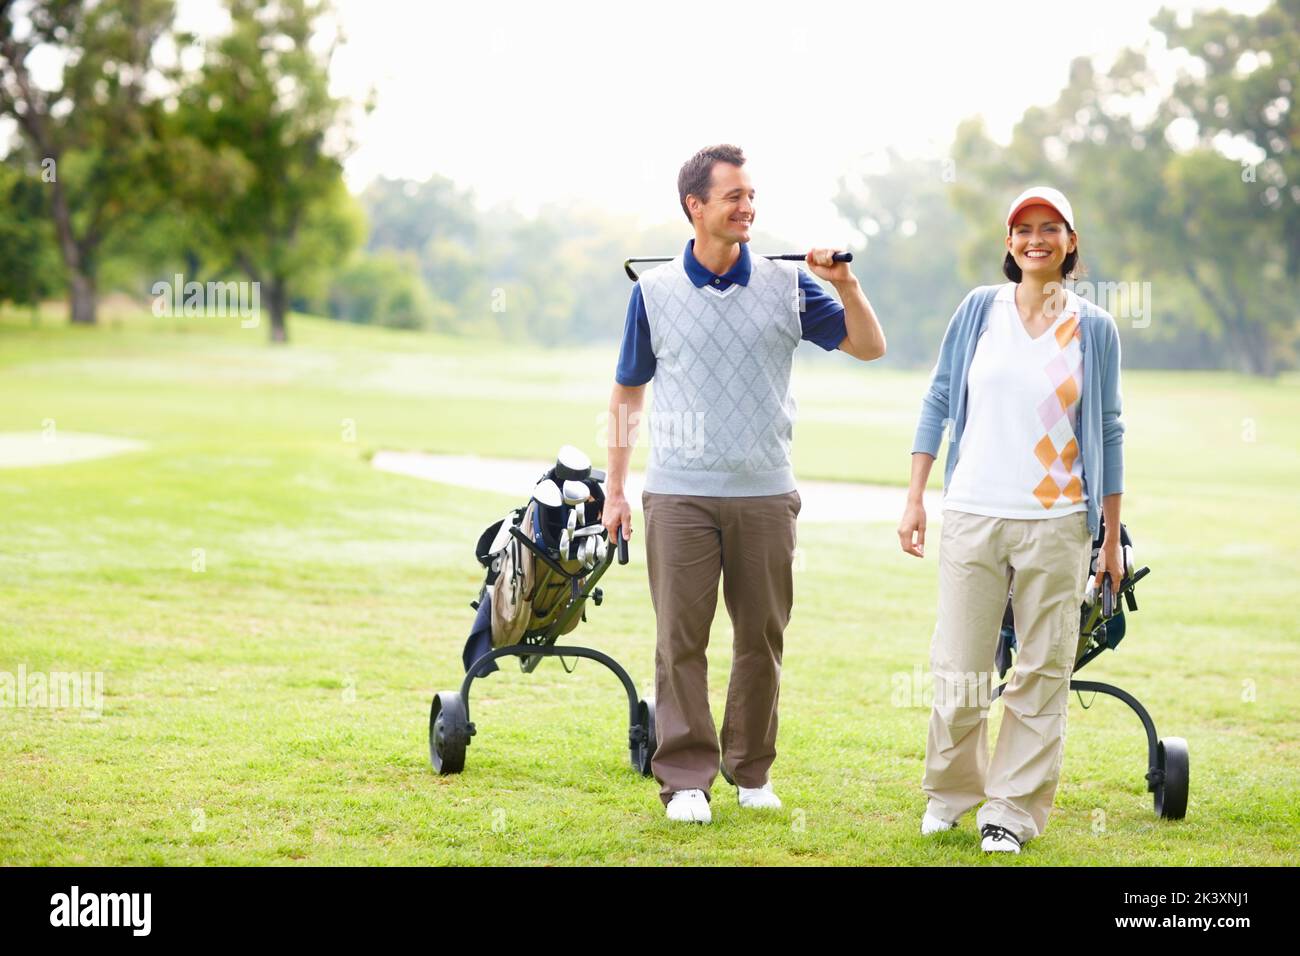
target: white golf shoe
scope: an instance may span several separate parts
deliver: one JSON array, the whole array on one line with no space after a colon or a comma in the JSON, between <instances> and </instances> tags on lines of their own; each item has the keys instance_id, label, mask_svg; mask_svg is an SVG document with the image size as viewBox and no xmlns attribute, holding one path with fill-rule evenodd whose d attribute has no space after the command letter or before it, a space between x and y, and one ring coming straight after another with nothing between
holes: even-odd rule
<instances>
[{"instance_id":1,"label":"white golf shoe","mask_svg":"<svg viewBox=\"0 0 1300 956\"><path fill-rule=\"evenodd\" d=\"M1003 852L1017 854L1021 853L1021 841L1006 828L993 824L985 824L981 829L982 839L981 848L987 853Z\"/></svg>"},{"instance_id":2,"label":"white golf shoe","mask_svg":"<svg viewBox=\"0 0 1300 956\"><path fill-rule=\"evenodd\" d=\"M666 814L669 821L707 823L711 822L711 811L709 802L702 790L695 789L674 792L666 808Z\"/></svg>"},{"instance_id":3,"label":"white golf shoe","mask_svg":"<svg viewBox=\"0 0 1300 956\"><path fill-rule=\"evenodd\" d=\"M750 809L778 809L782 808L782 802L773 791L770 781L758 788L752 788L738 787L738 798L740 807Z\"/></svg>"},{"instance_id":4,"label":"white golf shoe","mask_svg":"<svg viewBox=\"0 0 1300 956\"><path fill-rule=\"evenodd\" d=\"M921 834L926 836L954 829L957 825L955 821L947 821L932 815L927 809L924 815L921 824Z\"/></svg>"}]
</instances>

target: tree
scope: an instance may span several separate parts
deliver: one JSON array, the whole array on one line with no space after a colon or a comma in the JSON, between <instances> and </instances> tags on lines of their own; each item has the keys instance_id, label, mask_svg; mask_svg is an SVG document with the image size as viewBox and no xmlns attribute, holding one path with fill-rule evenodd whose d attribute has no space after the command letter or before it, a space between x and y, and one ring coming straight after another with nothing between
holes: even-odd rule
<instances>
[{"instance_id":1,"label":"tree","mask_svg":"<svg viewBox=\"0 0 1300 956\"><path fill-rule=\"evenodd\" d=\"M331 317L359 323L407 329L424 329L431 325L439 309L446 310L445 303L435 303L421 279L415 254L386 250L378 253L357 252L346 266L335 275L330 287L325 307Z\"/></svg>"},{"instance_id":2,"label":"tree","mask_svg":"<svg viewBox=\"0 0 1300 956\"><path fill-rule=\"evenodd\" d=\"M971 282L988 282L996 273L999 257L995 249L981 248L979 260L961 274L953 265L958 261L965 227L951 200L956 169L941 161L904 158L891 150L884 154L877 168L864 169L850 180L842 179L835 203L841 215L864 237L864 247L852 267L881 315L906 316L906 321L892 325L888 335L892 362L919 365L932 364L948 321Z\"/></svg>"},{"instance_id":3,"label":"tree","mask_svg":"<svg viewBox=\"0 0 1300 956\"><path fill-rule=\"evenodd\" d=\"M1285 246L1287 275L1300 280L1300 114L1294 103L1300 88L1300 0L1277 0L1257 16L1231 13L1223 9L1194 13L1187 26L1180 26L1174 12L1163 9L1152 22L1171 48L1183 50L1195 58L1203 73L1184 76L1175 87L1170 101L1180 114L1194 120L1206 137L1242 137L1262 152L1262 162L1241 180L1254 187L1257 200L1275 214L1274 228L1269 230Z\"/></svg>"},{"instance_id":4,"label":"tree","mask_svg":"<svg viewBox=\"0 0 1300 956\"><path fill-rule=\"evenodd\" d=\"M7 162L0 165L0 302L9 301L19 305L29 305L34 312L42 299L62 289L59 257L45 203L45 191L38 175L32 170Z\"/></svg>"},{"instance_id":5,"label":"tree","mask_svg":"<svg viewBox=\"0 0 1300 956\"><path fill-rule=\"evenodd\" d=\"M156 43L174 19L171 0L58 0L54 2L14 4L0 9L0 111L14 119L29 151L43 163L59 250L68 273L71 322L95 324L97 259L105 238L137 227L160 197L157 187L161 151L156 134L160 103L149 87L158 74L152 60ZM39 85L29 63L38 51L55 53L61 61L58 81L49 87Z\"/></svg>"},{"instance_id":6,"label":"tree","mask_svg":"<svg viewBox=\"0 0 1300 956\"><path fill-rule=\"evenodd\" d=\"M1158 300L1158 316L1151 322L1152 300L1147 299L1143 317L1115 315L1125 336L1126 359L1167 366L1205 364L1204 345L1213 343L1227 358L1211 357L1211 365L1236 364L1253 374L1270 375L1288 360L1295 329L1297 283L1285 275L1280 221L1241 184L1242 168L1205 129L1188 131L1180 96L1162 96L1146 116L1136 115L1129 105L1160 90L1144 55L1130 49L1103 73L1084 57L1072 62L1069 83L1052 106L1027 110L1005 148L991 142L978 124L963 124L953 149L960 175L955 197L983 246L1002 239L1004 204L1026 185L1047 181L1069 194L1079 218L1080 252L1095 288L1114 282L1144 284ZM1192 79L1183 79L1181 96L1188 96Z\"/></svg>"},{"instance_id":7,"label":"tree","mask_svg":"<svg viewBox=\"0 0 1300 956\"><path fill-rule=\"evenodd\" d=\"M321 54L311 49L318 22L327 9L301 0L278 0L268 5L247 0L230 0L231 31L211 44L199 73L184 84L176 125L181 136L198 145L205 155L201 167L223 166L230 174L230 190L214 190L195 183L184 189L186 206L213 225L231 260L260 286L269 304L271 341L287 342L287 315L292 289L319 280L322 274L342 263L364 234L362 216L344 188L341 160L353 143L345 124L349 104L328 94L328 71L338 38Z\"/></svg>"},{"instance_id":8,"label":"tree","mask_svg":"<svg viewBox=\"0 0 1300 956\"><path fill-rule=\"evenodd\" d=\"M471 245L476 239L478 214L470 191L460 188L449 178L434 175L422 182L379 177L363 191L361 200L371 224L368 247L373 250L387 249L420 252L431 242L453 241Z\"/></svg>"}]
</instances>

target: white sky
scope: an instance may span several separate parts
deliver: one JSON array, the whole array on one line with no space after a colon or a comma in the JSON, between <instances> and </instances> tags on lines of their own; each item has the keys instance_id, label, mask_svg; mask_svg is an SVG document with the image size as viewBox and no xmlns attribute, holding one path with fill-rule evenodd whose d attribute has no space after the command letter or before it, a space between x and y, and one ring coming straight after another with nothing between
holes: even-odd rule
<instances>
[{"instance_id":1,"label":"white sky","mask_svg":"<svg viewBox=\"0 0 1300 956\"><path fill-rule=\"evenodd\" d=\"M1162 0L1089 0L1035 4L949 2L683 3L667 0L650 3L405 3L398 0L337 0L348 46L335 58L335 92L378 91L377 109L359 126L361 146L347 161L349 184L357 190L377 174L421 179L436 171L472 188L485 206L505 199L530 212L544 202L576 200L652 223L680 218L675 181L680 164L702 145L731 141L743 147L756 185L757 226L802 244L841 244L851 237L832 206L837 180L886 147L943 157L960 119L982 113L993 135L1004 140L1027 105L1052 103L1066 82L1068 62L1080 54L1108 55L1151 38L1149 22ZM1257 13L1267 0L1225 0L1230 8ZM1226 5L1168 0L1164 4L1180 10Z\"/></svg>"},{"instance_id":2,"label":"white sky","mask_svg":"<svg viewBox=\"0 0 1300 956\"><path fill-rule=\"evenodd\" d=\"M756 187L757 227L801 245L845 245L854 237L831 203L840 177L877 164L886 147L913 155L944 156L961 119L982 114L992 135L1003 141L1028 105L1052 103L1067 80L1068 63L1079 54L1107 59L1123 48L1158 42L1148 22L1163 4L1182 12L1220 6L1254 14L1269 0L1059 0L1038 4L947 0L790 3L659 0L655 2L535 2L448 3L443 0L334 0L346 41L333 62L332 89L361 100L374 88L377 107L356 124L359 146L346 163L349 186L357 192L377 175L423 179L437 172L471 188L485 207L507 200L529 214L547 202L578 202L651 223L680 222L675 176L684 160L704 145L728 141L743 146ZM179 0L178 24L209 34L229 23L218 0ZM57 61L32 66L56 71Z\"/></svg>"}]
</instances>

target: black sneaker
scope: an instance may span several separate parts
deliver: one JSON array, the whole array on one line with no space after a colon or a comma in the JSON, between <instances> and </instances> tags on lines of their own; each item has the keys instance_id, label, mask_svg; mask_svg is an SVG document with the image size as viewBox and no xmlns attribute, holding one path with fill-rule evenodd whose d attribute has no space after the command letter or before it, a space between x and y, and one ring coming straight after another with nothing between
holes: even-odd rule
<instances>
[{"instance_id":1,"label":"black sneaker","mask_svg":"<svg viewBox=\"0 0 1300 956\"><path fill-rule=\"evenodd\" d=\"M981 828L982 842L982 849L986 852L1005 852L1017 854L1021 851L1021 844L1015 835L1005 828L994 824L986 824Z\"/></svg>"}]
</instances>

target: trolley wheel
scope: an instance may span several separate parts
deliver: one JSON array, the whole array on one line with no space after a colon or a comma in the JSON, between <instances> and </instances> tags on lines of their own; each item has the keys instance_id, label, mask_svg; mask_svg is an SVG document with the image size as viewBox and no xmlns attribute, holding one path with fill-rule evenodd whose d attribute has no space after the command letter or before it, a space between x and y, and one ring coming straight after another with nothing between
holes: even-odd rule
<instances>
[{"instance_id":1,"label":"trolley wheel","mask_svg":"<svg viewBox=\"0 0 1300 956\"><path fill-rule=\"evenodd\" d=\"M1162 818L1173 820L1184 819L1186 812L1189 788L1189 752L1186 740L1179 737L1165 737L1158 742L1157 753L1157 769L1162 773L1162 780L1154 791L1154 811Z\"/></svg>"},{"instance_id":2,"label":"trolley wheel","mask_svg":"<svg viewBox=\"0 0 1300 956\"><path fill-rule=\"evenodd\" d=\"M430 759L434 770L443 775L461 772L464 767L466 751L472 733L467 717L464 702L458 692L444 691L435 695L430 712L429 733Z\"/></svg>"},{"instance_id":3,"label":"trolley wheel","mask_svg":"<svg viewBox=\"0 0 1300 956\"><path fill-rule=\"evenodd\" d=\"M639 700L637 710L637 722L630 730L630 757L633 768L643 776L651 775L651 761L657 746L655 723L655 710L653 697Z\"/></svg>"}]
</instances>

